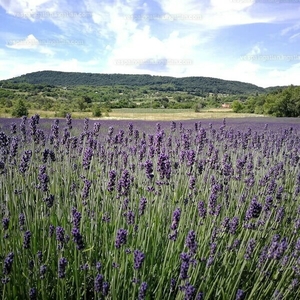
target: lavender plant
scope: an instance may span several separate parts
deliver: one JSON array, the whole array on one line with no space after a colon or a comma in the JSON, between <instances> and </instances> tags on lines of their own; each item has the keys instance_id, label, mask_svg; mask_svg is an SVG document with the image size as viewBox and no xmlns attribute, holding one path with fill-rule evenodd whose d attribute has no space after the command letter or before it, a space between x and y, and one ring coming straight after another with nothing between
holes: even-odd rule
<instances>
[{"instance_id":1,"label":"lavender plant","mask_svg":"<svg viewBox=\"0 0 300 300\"><path fill-rule=\"evenodd\" d=\"M299 277L300 273L300 169L300 121L266 119L262 121L228 120L202 121L149 123L145 122L104 121L100 123L89 120L74 120L69 113L64 120L46 121L36 115L27 120L11 120L0 135L0 209L2 224L0 232L0 267L2 271L0 293L3 299L236 299L300 299Z\"/></svg>"}]
</instances>

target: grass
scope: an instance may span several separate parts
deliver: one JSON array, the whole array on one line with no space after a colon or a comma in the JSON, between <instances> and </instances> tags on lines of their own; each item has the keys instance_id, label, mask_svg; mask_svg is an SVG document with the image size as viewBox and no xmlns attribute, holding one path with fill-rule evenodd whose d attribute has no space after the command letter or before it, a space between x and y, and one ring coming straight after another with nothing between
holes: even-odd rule
<instances>
[{"instance_id":1,"label":"grass","mask_svg":"<svg viewBox=\"0 0 300 300\"><path fill-rule=\"evenodd\" d=\"M217 108L205 109L198 113L191 109L148 109L137 108L133 109L114 109L105 116L105 115L100 118L93 118L91 112L72 112L72 117L75 119L81 119L86 118L95 119L124 120L145 120L164 121L179 120L202 119L213 119L234 118L257 117L261 117L262 115L249 114L243 113L234 113L231 109ZM29 110L29 115L39 114L41 118L55 118L57 113L53 111L33 110ZM0 112L0 117L5 118L12 117L9 113Z\"/></svg>"},{"instance_id":2,"label":"grass","mask_svg":"<svg viewBox=\"0 0 300 300\"><path fill-rule=\"evenodd\" d=\"M191 109L179 110L181 109L115 109L109 113L109 119L125 119L148 120L162 120L166 121L177 120L202 119L210 119L233 118L256 117L261 117L261 115L249 114L244 113L240 114L235 113L230 109L217 108L213 109L207 109L202 111L198 113Z\"/></svg>"}]
</instances>

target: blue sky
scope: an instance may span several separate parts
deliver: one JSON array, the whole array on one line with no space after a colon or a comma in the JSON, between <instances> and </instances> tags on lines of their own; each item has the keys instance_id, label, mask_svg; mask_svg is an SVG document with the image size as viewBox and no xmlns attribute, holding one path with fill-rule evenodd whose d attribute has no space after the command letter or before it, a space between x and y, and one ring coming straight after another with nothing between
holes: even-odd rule
<instances>
[{"instance_id":1,"label":"blue sky","mask_svg":"<svg viewBox=\"0 0 300 300\"><path fill-rule=\"evenodd\" d=\"M300 0L166 0L149 0L145 1L133 0L104 1L98 0L0 0L0 79L6 79L35 71L48 70L83 72L167 75L176 77L203 76L248 82L264 87L279 85L300 84Z\"/></svg>"}]
</instances>

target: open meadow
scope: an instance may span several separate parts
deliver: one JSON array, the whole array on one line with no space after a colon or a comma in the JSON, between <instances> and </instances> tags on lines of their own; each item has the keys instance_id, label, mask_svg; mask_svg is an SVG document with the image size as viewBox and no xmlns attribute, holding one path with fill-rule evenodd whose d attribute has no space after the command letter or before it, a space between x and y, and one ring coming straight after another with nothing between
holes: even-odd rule
<instances>
[{"instance_id":1,"label":"open meadow","mask_svg":"<svg viewBox=\"0 0 300 300\"><path fill-rule=\"evenodd\" d=\"M96 120L87 119L79 120L68 114L66 119L45 119L37 115L19 119L0 119L0 208L2 225L0 232L0 294L3 299L141 299L209 300L300 299L300 119L256 117L231 119L230 111L213 119L203 113L190 112L175 119L172 111L168 116L148 119L146 115L141 117L144 121L136 119L130 111L116 110L107 118Z\"/></svg>"},{"instance_id":2,"label":"open meadow","mask_svg":"<svg viewBox=\"0 0 300 300\"><path fill-rule=\"evenodd\" d=\"M175 121L185 120L196 119L194 120L203 119L211 119L234 118L249 118L264 117L261 115L251 113L240 113L238 114L234 112L229 108L215 108L203 109L199 112L195 112L195 110L191 109L163 109L155 108L157 109L145 108L122 108L120 109L113 109L111 112L105 113L99 118L94 118L92 112L79 112L81 111L72 112L72 119L84 119L85 117L90 119L105 120L137 120L160 121L170 121L177 120ZM29 110L29 116L37 114L42 118L56 118L58 113L59 112L53 111L48 111L35 109L33 110ZM0 118L11 118L11 113L5 113L0 110Z\"/></svg>"}]
</instances>

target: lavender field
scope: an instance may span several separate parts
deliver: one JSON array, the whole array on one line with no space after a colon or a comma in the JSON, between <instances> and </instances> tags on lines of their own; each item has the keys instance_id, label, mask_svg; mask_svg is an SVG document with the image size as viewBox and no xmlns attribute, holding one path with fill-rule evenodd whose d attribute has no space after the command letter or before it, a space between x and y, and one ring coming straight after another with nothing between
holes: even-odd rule
<instances>
[{"instance_id":1,"label":"lavender field","mask_svg":"<svg viewBox=\"0 0 300 300\"><path fill-rule=\"evenodd\" d=\"M300 120L264 118L170 122L112 121L73 120L69 114L66 119L45 120L36 115L26 119L0 119L0 202L2 226L0 232L0 294L3 299L211 299L239 300L247 299L300 299Z\"/></svg>"}]
</instances>

